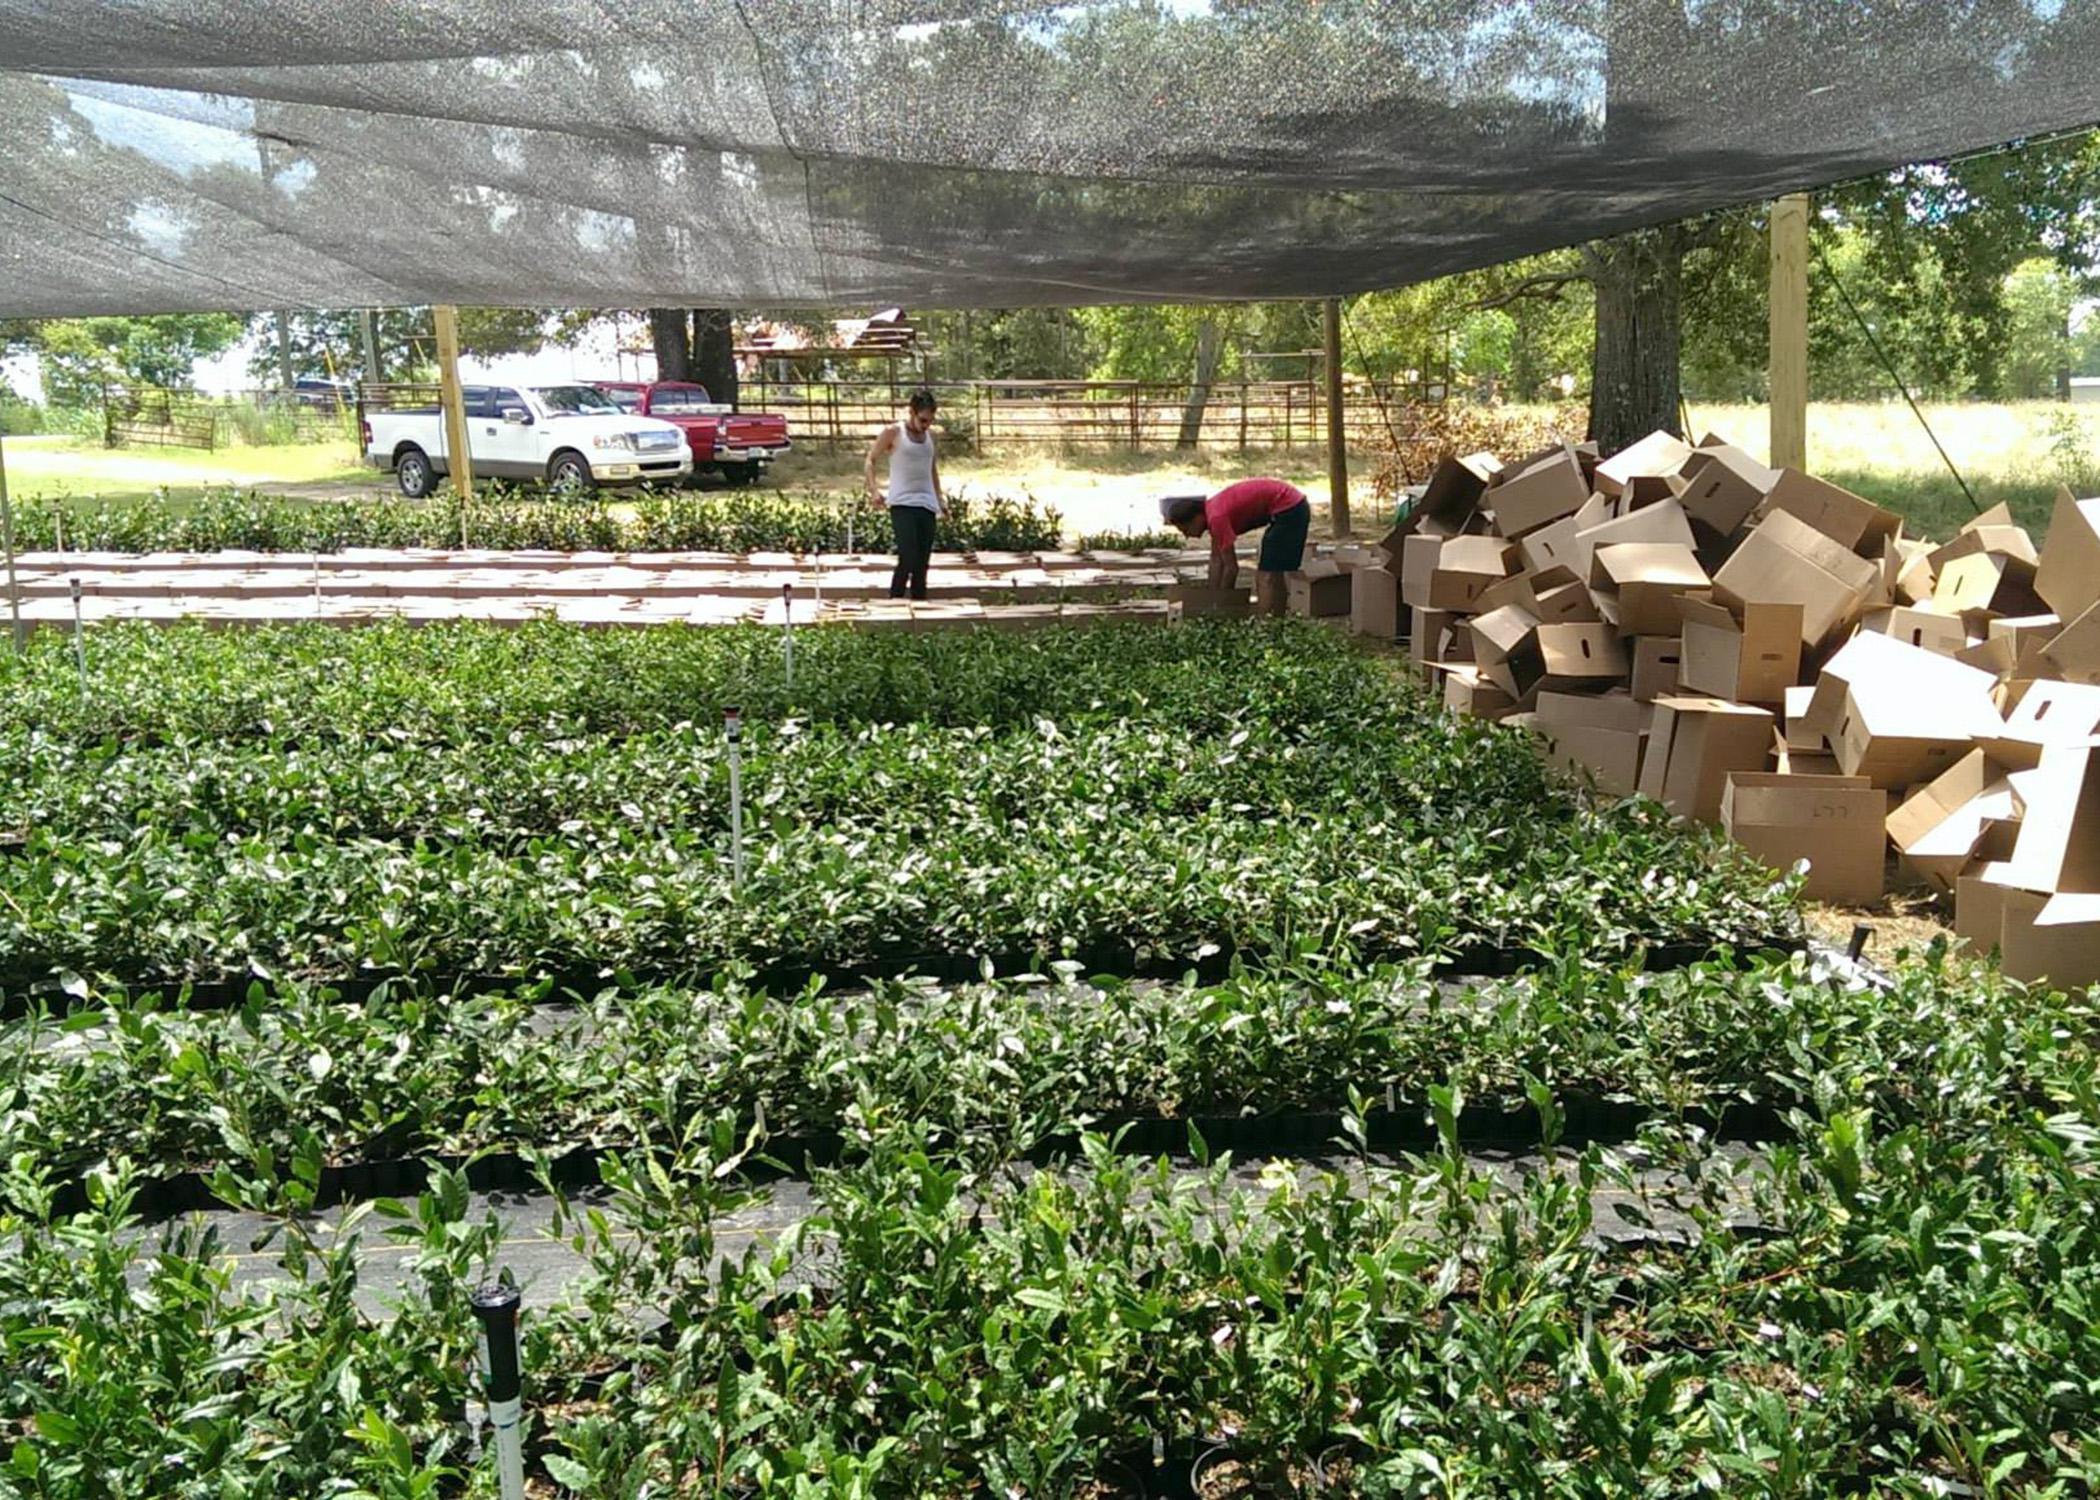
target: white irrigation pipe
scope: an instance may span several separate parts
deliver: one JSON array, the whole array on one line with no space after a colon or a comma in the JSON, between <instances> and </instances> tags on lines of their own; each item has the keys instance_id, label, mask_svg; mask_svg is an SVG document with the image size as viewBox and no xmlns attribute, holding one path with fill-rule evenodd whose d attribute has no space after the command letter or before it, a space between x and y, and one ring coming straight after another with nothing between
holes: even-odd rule
<instances>
[{"instance_id":1,"label":"white irrigation pipe","mask_svg":"<svg viewBox=\"0 0 2100 1500\"><path fill-rule=\"evenodd\" d=\"M485 1401L494 1442L502 1500L525 1500L521 1423L522 1391L517 1325L521 1297L516 1287L493 1283L479 1288L471 1298L472 1310L481 1324Z\"/></svg>"},{"instance_id":2,"label":"white irrigation pipe","mask_svg":"<svg viewBox=\"0 0 2100 1500\"><path fill-rule=\"evenodd\" d=\"M743 817L741 775L741 710L735 706L724 709L724 723L729 749L731 852L733 887L740 888L744 878Z\"/></svg>"}]
</instances>

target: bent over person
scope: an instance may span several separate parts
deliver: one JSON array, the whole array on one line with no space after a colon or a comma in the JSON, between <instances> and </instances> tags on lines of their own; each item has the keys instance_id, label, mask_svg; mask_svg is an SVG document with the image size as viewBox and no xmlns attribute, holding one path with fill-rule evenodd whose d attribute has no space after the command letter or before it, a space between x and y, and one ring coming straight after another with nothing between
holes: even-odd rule
<instances>
[{"instance_id":1,"label":"bent over person","mask_svg":"<svg viewBox=\"0 0 2100 1500\"><path fill-rule=\"evenodd\" d=\"M910 395L906 420L883 428L872 443L864 468L865 489L871 505L887 504L893 525L897 563L891 582L890 596L925 600L937 518L946 511L931 428L938 404L930 390L921 389ZM886 455L889 461L887 494L877 487L876 465Z\"/></svg>"},{"instance_id":2,"label":"bent over person","mask_svg":"<svg viewBox=\"0 0 2100 1500\"><path fill-rule=\"evenodd\" d=\"M1283 614L1285 601L1285 575L1302 567L1310 526L1310 505L1304 493L1283 480L1267 477L1255 477L1235 482L1207 498L1199 495L1169 497L1159 502L1164 521L1190 538L1208 534L1210 541L1209 584L1215 589L1237 588L1240 567L1234 545L1240 536L1259 529L1264 531L1257 562L1257 601L1269 614Z\"/></svg>"}]
</instances>

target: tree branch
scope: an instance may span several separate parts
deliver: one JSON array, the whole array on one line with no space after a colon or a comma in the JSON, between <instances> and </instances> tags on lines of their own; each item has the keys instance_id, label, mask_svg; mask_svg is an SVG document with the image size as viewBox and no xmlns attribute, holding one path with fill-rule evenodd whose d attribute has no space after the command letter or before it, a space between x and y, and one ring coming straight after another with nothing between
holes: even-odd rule
<instances>
[{"instance_id":1,"label":"tree branch","mask_svg":"<svg viewBox=\"0 0 2100 1500\"><path fill-rule=\"evenodd\" d=\"M1467 305L1467 311L1484 311L1502 308L1524 299L1551 300L1558 297L1568 285L1592 280L1588 274L1581 272L1566 272L1530 276L1499 292L1476 299Z\"/></svg>"}]
</instances>

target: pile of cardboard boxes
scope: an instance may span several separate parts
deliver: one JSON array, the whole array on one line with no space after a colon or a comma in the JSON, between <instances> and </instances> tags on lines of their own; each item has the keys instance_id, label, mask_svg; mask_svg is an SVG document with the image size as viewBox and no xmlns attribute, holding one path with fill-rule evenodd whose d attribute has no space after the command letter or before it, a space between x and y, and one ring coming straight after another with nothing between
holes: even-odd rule
<instances>
[{"instance_id":1,"label":"pile of cardboard boxes","mask_svg":"<svg viewBox=\"0 0 2100 1500\"><path fill-rule=\"evenodd\" d=\"M1979 516L1943 546L1906 537L1897 515L1796 469L1772 469L1715 437L1693 446L1660 432L1608 459L1565 445L1506 464L1485 453L1443 461L1403 525L1374 548L1337 548L1292 580L1291 606L1306 614L1348 614L1359 632L1407 640L1412 657L1455 710L1530 726L1548 757L1614 794L1646 793L1686 817L1715 822L1776 869L1805 861L1810 896L1855 905L1881 896L1889 858L1956 897L1956 927L1980 949L2000 948L2007 973L2072 985L2100 981L2100 501L2061 494L2040 547L2001 507Z\"/></svg>"}]
</instances>

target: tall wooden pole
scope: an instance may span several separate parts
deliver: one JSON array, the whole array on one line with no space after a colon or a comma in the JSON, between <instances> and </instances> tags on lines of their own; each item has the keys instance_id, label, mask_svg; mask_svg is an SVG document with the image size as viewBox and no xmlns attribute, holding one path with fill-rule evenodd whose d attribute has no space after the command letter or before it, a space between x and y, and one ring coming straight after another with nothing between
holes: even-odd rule
<instances>
[{"instance_id":1,"label":"tall wooden pole","mask_svg":"<svg viewBox=\"0 0 2100 1500\"><path fill-rule=\"evenodd\" d=\"M1346 447L1347 437L1341 342L1341 307L1339 299L1328 299L1324 305L1328 461L1330 485L1330 506L1333 535L1339 539L1352 535L1348 487Z\"/></svg>"},{"instance_id":2,"label":"tall wooden pole","mask_svg":"<svg viewBox=\"0 0 2100 1500\"><path fill-rule=\"evenodd\" d=\"M1769 461L1775 467L1807 468L1808 352L1808 270L1810 197L1798 193L1776 201L1770 214L1769 373L1770 430Z\"/></svg>"},{"instance_id":3,"label":"tall wooden pole","mask_svg":"<svg viewBox=\"0 0 2100 1500\"><path fill-rule=\"evenodd\" d=\"M441 386L441 403L446 440L448 469L462 501L472 499L473 476L468 432L458 371L459 340L456 306L436 305L433 313Z\"/></svg>"}]
</instances>

